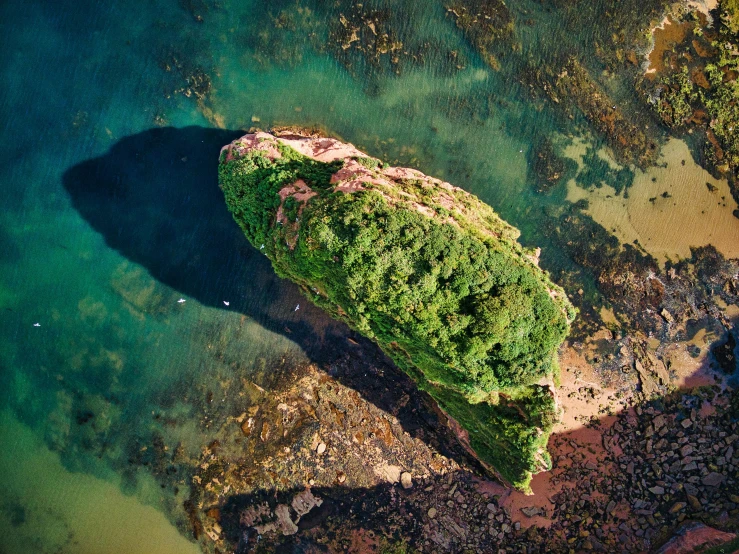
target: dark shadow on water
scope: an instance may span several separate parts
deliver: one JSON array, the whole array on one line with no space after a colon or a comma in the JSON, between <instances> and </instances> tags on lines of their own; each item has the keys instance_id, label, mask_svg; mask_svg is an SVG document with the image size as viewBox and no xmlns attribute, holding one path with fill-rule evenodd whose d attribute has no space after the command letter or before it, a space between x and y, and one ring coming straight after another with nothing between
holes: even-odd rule
<instances>
[{"instance_id":1,"label":"dark shadow on water","mask_svg":"<svg viewBox=\"0 0 739 554\"><path fill-rule=\"evenodd\" d=\"M283 334L300 345L310 359L344 384L353 388L381 409L394 414L409 433L433 444L444 453L460 460L467 457L450 432L440 431L439 414L434 410L432 401L386 358L377 346L332 319L302 296L297 286L276 276L268 259L250 245L228 212L217 182L217 162L220 148L244 132L194 127L180 128L155 128L120 140L104 155L81 163L64 172L63 183L77 210L111 247L133 262L146 268L155 279L203 304L242 313L272 332ZM411 401L400 401L407 393Z\"/></svg>"},{"instance_id":2,"label":"dark shadow on water","mask_svg":"<svg viewBox=\"0 0 739 554\"><path fill-rule=\"evenodd\" d=\"M228 212L217 182L217 160L220 147L244 133L196 127L182 129L158 128L119 140L106 155L81 163L64 173L63 182L72 199L74 206L96 231L102 234L107 244L130 260L146 268L156 280L206 305L243 313L272 331L286 334L290 330L290 338L298 342L312 358L320 356L322 348L315 331L333 323L301 298L297 287L275 277L268 260L248 243ZM301 312L293 312L294 308L302 299ZM334 325L334 332L347 333Z\"/></svg>"}]
</instances>

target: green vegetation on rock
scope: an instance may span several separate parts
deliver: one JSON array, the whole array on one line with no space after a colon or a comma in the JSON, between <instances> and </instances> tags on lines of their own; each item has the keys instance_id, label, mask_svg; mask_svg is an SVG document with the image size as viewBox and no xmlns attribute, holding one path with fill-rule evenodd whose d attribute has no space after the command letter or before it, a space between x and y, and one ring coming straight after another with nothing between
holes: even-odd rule
<instances>
[{"instance_id":1,"label":"green vegetation on rock","mask_svg":"<svg viewBox=\"0 0 739 554\"><path fill-rule=\"evenodd\" d=\"M719 19L711 26L704 26L705 20L700 18L695 21L685 21L678 24L689 26L692 30L680 44L666 54L665 68L659 74L653 86L646 86L650 101L665 124L678 130L692 124L698 124L704 127L710 145L708 153L715 167L723 173L734 173L739 167L739 112L739 80L739 40L736 33L739 28L739 2L735 0L723 0L718 7Z\"/></svg>"},{"instance_id":2,"label":"green vegetation on rock","mask_svg":"<svg viewBox=\"0 0 739 554\"><path fill-rule=\"evenodd\" d=\"M721 21L731 33L739 34L739 0L724 0L721 3Z\"/></svg>"},{"instance_id":3,"label":"green vegetation on rock","mask_svg":"<svg viewBox=\"0 0 739 554\"><path fill-rule=\"evenodd\" d=\"M480 458L516 486L527 489L531 474L551 465L545 446L555 418L555 400L548 386L537 384L556 373L556 350L566 335L574 312L562 290L552 283L517 243L518 231L501 220L491 208L467 193L426 178L383 180L382 165L355 158L364 169L379 178L364 181L359 191L343 192L330 182L331 176L343 166L345 160L323 163L301 155L277 139L261 137L273 143L272 155L256 148L242 148L237 140L219 164L219 181L229 208L249 240L270 258L277 273L299 284L312 301L368 338L372 339L469 433L469 443Z\"/></svg>"}]
</instances>

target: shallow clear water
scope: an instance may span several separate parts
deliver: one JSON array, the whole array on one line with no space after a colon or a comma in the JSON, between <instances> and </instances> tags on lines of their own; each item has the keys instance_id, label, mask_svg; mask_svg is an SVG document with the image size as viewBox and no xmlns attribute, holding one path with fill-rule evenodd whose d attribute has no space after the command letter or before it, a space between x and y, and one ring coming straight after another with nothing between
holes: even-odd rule
<instances>
[{"instance_id":1,"label":"shallow clear water","mask_svg":"<svg viewBox=\"0 0 739 554\"><path fill-rule=\"evenodd\" d=\"M301 299L295 287L276 278L266 260L249 246L229 217L217 186L215 165L219 148L253 125L316 125L388 161L414 166L477 194L522 231L522 243L546 245L544 261L550 267L568 267L572 263L543 234L538 216L546 206L564 204L565 187L546 196L535 193L528 179L527 150L538 137L575 134L578 121L565 124L539 102L528 101L516 79L523 60L549 56L553 44L578 43L586 52L592 41L587 32L569 33L535 1L514 6L514 16L532 20L519 28L520 54L505 58L500 72L491 71L467 43L437 2L405 6L403 36L408 44L434 43L438 48L420 48L424 61L403 66L401 76L357 62L348 69L327 48L327 20L336 24L338 8L323 8L321 2L303 4L192 0L165 0L133 4L92 2L24 2L8 0L0 4L0 69L5 86L0 101L0 214L0 437L0 550L4 552L134 552L188 552L196 548L174 530L186 528L181 506L186 494L186 469L225 418L243 412L251 399L233 393L244 380L267 388L296 362L330 358L333 343L347 331ZM131 542L113 523L150 538L152 543ZM164 468L151 451L164 447L171 464ZM444 52L457 52L463 69L450 66ZM277 25L283 7L293 16L291 25ZM201 89L204 75L213 85Z\"/></svg>"}]
</instances>

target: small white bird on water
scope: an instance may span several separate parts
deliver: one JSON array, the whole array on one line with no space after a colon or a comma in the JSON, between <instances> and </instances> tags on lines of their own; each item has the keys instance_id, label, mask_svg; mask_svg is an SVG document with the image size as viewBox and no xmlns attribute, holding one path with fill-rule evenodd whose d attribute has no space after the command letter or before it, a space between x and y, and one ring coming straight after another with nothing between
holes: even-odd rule
<instances>
[{"instance_id":1,"label":"small white bird on water","mask_svg":"<svg viewBox=\"0 0 739 554\"><path fill-rule=\"evenodd\" d=\"M34 323L33 326L35 327L39 327L41 326L40 323Z\"/></svg>"},{"instance_id":2,"label":"small white bird on water","mask_svg":"<svg viewBox=\"0 0 739 554\"><path fill-rule=\"evenodd\" d=\"M223 302L225 306L229 306L230 304L230 302L228 301L223 301Z\"/></svg>"},{"instance_id":3,"label":"small white bird on water","mask_svg":"<svg viewBox=\"0 0 739 554\"><path fill-rule=\"evenodd\" d=\"M185 303L187 301L183 298L180 298L177 302L181 304L181 303Z\"/></svg>"},{"instance_id":4,"label":"small white bird on water","mask_svg":"<svg viewBox=\"0 0 739 554\"><path fill-rule=\"evenodd\" d=\"M294 311L298 311L300 308L300 304L299 304L295 307Z\"/></svg>"}]
</instances>

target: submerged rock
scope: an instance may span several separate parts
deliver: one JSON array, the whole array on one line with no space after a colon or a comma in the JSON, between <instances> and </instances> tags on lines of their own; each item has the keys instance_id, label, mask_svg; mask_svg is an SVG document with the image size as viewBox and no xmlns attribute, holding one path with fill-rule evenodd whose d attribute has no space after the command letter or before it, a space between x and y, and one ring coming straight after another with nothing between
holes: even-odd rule
<instances>
[{"instance_id":1,"label":"submerged rock","mask_svg":"<svg viewBox=\"0 0 739 554\"><path fill-rule=\"evenodd\" d=\"M515 485L526 489L532 473L551 467L545 446L556 414L555 399L549 383L556 366L556 350L566 335L574 312L565 295L536 264L536 259L516 242L519 232L499 218L491 208L461 189L411 169L390 167L335 139L257 133L244 136L222 149L219 167L219 181L231 213L252 244L270 258L277 273L296 282L313 302L377 343L405 371L467 432L469 444L479 459Z\"/></svg>"}]
</instances>

